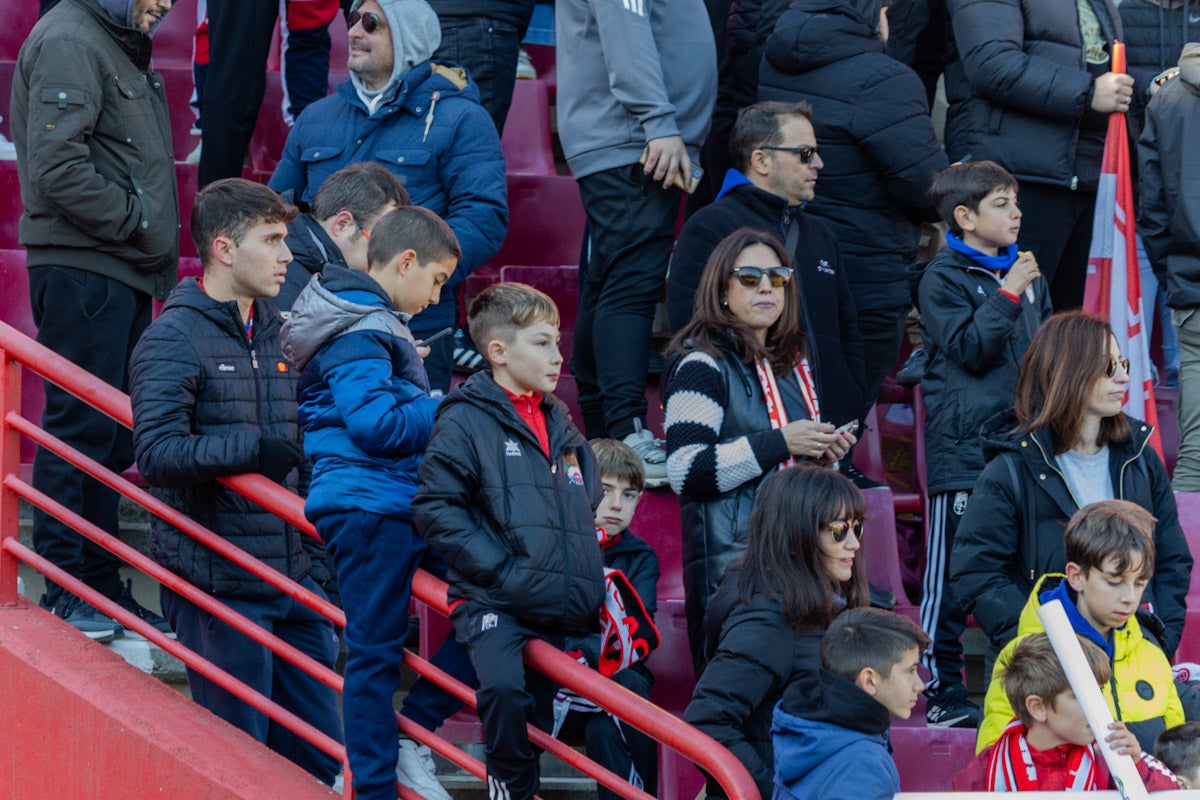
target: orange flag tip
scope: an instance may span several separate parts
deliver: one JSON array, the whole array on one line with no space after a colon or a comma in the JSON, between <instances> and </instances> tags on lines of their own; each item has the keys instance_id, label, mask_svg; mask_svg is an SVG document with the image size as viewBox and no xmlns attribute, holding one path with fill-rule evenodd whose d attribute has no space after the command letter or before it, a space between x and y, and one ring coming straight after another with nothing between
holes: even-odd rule
<instances>
[{"instance_id":1,"label":"orange flag tip","mask_svg":"<svg viewBox=\"0 0 1200 800\"><path fill-rule=\"evenodd\" d=\"M1126 66L1126 56L1124 43L1117 39L1113 39L1112 46L1111 71L1114 73L1119 73L1123 74L1127 71Z\"/></svg>"}]
</instances>

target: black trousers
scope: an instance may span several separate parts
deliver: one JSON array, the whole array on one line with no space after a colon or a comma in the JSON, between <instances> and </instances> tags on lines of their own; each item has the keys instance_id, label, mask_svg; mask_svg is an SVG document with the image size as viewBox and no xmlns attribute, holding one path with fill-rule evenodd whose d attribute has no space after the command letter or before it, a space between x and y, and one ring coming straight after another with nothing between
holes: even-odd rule
<instances>
[{"instance_id":1,"label":"black trousers","mask_svg":"<svg viewBox=\"0 0 1200 800\"><path fill-rule=\"evenodd\" d=\"M42 266L29 269L31 305L39 342L119 390L129 392L127 364L132 350L151 319L151 297L111 278L69 267ZM118 473L134 464L132 432L60 387L45 381L46 403L41 426L49 433ZM118 570L121 560L44 511L34 509L32 537L36 552L110 598L117 599L122 588ZM112 535L118 535L118 494L42 448L36 451L32 485ZM61 588L48 581L43 603L51 608L61 594Z\"/></svg>"},{"instance_id":2,"label":"black trousers","mask_svg":"<svg viewBox=\"0 0 1200 800\"><path fill-rule=\"evenodd\" d=\"M524 32L511 23L482 16L440 16L442 40L433 57L434 62L449 62L465 67L480 91L480 103L492 118L498 133L502 134L512 99L521 38Z\"/></svg>"},{"instance_id":3,"label":"black trousers","mask_svg":"<svg viewBox=\"0 0 1200 800\"><path fill-rule=\"evenodd\" d=\"M635 164L595 173L578 180L589 227L588 251L580 270L579 303L571 370L576 379L586 436L622 438L635 431L633 419L645 420L647 405L645 395L651 333L656 306L662 297L680 202L680 191L673 187L667 190L644 174L641 165Z\"/></svg>"},{"instance_id":4,"label":"black trousers","mask_svg":"<svg viewBox=\"0 0 1200 800\"><path fill-rule=\"evenodd\" d=\"M525 727L528 722L549 733L553 723L553 701L557 691L556 683L535 670L527 669L522 659L522 648L527 640L541 638L560 648L564 645L563 637L550 637L525 625L509 614L466 601L451 613L458 641L466 646L479 680L479 687L476 693L477 710L484 732L487 777L490 797L504 797L510 800L527 800L536 794L540 780L539 749L531 744Z\"/></svg>"},{"instance_id":5,"label":"black trousers","mask_svg":"<svg viewBox=\"0 0 1200 800\"><path fill-rule=\"evenodd\" d=\"M1038 262L1039 269L1049 285L1052 305L1055 312L1081 307L1083 299L1088 257L1091 242L1096 191L1071 190L1067 188L1023 182L1019 192L1019 202L1023 214L1019 239L1019 249L1032 251Z\"/></svg>"},{"instance_id":6,"label":"black trousers","mask_svg":"<svg viewBox=\"0 0 1200 800\"><path fill-rule=\"evenodd\" d=\"M926 539L926 563L920 612L921 626L933 641L931 646L922 656L922 662L929 669L931 677L926 689L932 694L946 687L964 684L962 672L964 664L961 639L966 626L966 615L961 604L952 591L949 578L949 568L954 536L970 498L970 491L938 493L929 497L929 520Z\"/></svg>"}]
</instances>

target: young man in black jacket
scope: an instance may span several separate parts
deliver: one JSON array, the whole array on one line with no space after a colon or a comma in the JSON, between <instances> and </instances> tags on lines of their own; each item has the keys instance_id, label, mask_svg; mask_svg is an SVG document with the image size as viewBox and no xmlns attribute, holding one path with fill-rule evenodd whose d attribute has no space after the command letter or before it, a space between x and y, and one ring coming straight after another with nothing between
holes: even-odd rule
<instances>
[{"instance_id":1,"label":"young man in black jacket","mask_svg":"<svg viewBox=\"0 0 1200 800\"><path fill-rule=\"evenodd\" d=\"M159 498L319 597L325 594L309 575L310 565L299 531L260 506L216 482L218 477L257 472L296 490L296 468L305 457L299 442L296 380L283 358L279 337L281 319L265 299L278 293L291 257L283 240L295 211L267 187L238 178L214 182L197 194L190 227L204 266L203 280L185 279L169 296L160 317L146 331L132 354L130 376L135 452L141 474ZM287 594L156 517L151 529L150 554L159 563L323 665L332 669L339 649L333 624ZM163 610L181 643L337 741L343 738L336 692L165 586L160 591ZM331 785L341 763L189 668L189 686L194 700Z\"/></svg>"},{"instance_id":2,"label":"young man in black jacket","mask_svg":"<svg viewBox=\"0 0 1200 800\"><path fill-rule=\"evenodd\" d=\"M471 337L492 368L476 374L451 392L442 403L420 471L420 486L411 504L415 524L430 545L440 551L449 568L451 615L459 641L466 645L478 675L477 708L483 726L490 797L529 800L539 786L538 753L528 740L526 722L550 731L555 682L522 664L522 649L527 639L540 638L562 648L566 637L597 629L604 588L603 570L593 517L601 489L595 459L562 402L552 395L561 369L558 310L548 296L523 284L503 283L490 286L473 301L468 315Z\"/></svg>"}]
</instances>

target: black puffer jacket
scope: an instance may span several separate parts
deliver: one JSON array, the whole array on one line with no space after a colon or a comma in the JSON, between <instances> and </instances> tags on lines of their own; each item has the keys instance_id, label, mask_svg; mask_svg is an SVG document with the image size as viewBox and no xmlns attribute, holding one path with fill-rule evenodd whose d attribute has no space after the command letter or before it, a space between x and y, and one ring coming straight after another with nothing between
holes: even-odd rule
<instances>
[{"instance_id":1,"label":"black puffer jacket","mask_svg":"<svg viewBox=\"0 0 1200 800\"><path fill-rule=\"evenodd\" d=\"M1200 178L1200 44L1190 42L1180 60L1181 76L1168 82L1150 102L1138 150L1141 167L1141 191L1138 226L1156 273L1166 288L1168 306L1178 309L1200 308L1200 195L1195 190Z\"/></svg>"},{"instance_id":2,"label":"black puffer jacket","mask_svg":"<svg viewBox=\"0 0 1200 800\"><path fill-rule=\"evenodd\" d=\"M132 355L130 369L135 451L140 472L156 496L290 578L300 580L309 573L310 561L301 545L301 532L215 480L219 477L254 472L259 468L259 445L264 436L298 440L296 380L284 362L278 338L281 320L268 303L255 301L253 344L248 340L235 302L222 303L209 298L194 279L185 279L170 295L159 318L145 332ZM279 591L156 517L151 528L150 555L159 563L211 594L244 599L278 598ZM295 489L295 471L286 486Z\"/></svg>"},{"instance_id":3,"label":"black puffer jacket","mask_svg":"<svg viewBox=\"0 0 1200 800\"><path fill-rule=\"evenodd\" d=\"M1134 107L1140 119L1149 100L1152 79L1161 72L1176 65L1186 42L1200 41L1200 3L1193 0L1123 0L1118 7L1125 38L1128 73L1135 78Z\"/></svg>"},{"instance_id":4,"label":"black puffer jacket","mask_svg":"<svg viewBox=\"0 0 1200 800\"><path fill-rule=\"evenodd\" d=\"M997 648L1014 638L1021 610L1039 575L1064 572L1063 534L1067 521L1079 508L1057 464L1050 432L1042 427L1027 434L1011 434L1015 420L1002 414L988 422L985 451L990 460L981 476L957 530L951 558L951 587ZM1140 420L1129 419L1132 435L1128 442L1110 446L1110 473L1117 498L1134 502L1151 512L1158 520L1154 535L1156 558L1154 577L1143 595L1166 627L1161 641L1169 658L1174 653L1182 633L1193 559L1181 529L1171 485L1161 460L1148 442L1153 428Z\"/></svg>"},{"instance_id":5,"label":"black puffer jacket","mask_svg":"<svg viewBox=\"0 0 1200 800\"><path fill-rule=\"evenodd\" d=\"M1085 115L1092 115L1087 127L1099 127L1102 142L1104 117L1091 110L1093 78L1085 65L1077 4L1069 2L1022 2L1018 0L949 0L954 48L945 75L948 110L945 137L948 152L955 161L969 155L975 160L993 159L1011 172L1019 181L1095 190L1099 164L1091 165L1086 173L1077 172L1076 149ZM1091 0L1106 41L1123 38L1115 6L1108 0Z\"/></svg>"},{"instance_id":6,"label":"black puffer jacket","mask_svg":"<svg viewBox=\"0 0 1200 800\"><path fill-rule=\"evenodd\" d=\"M768 230L787 242L789 229L794 227L797 245L792 255L803 303L804 327L823 420L838 425L864 416L865 388L862 344L848 278L835 237L827 224L798 209L789 209L785 199L745 182L728 189L712 204L698 211L685 224L674 247L668 276L667 309L673 333L692 320L694 297L710 253L723 238L743 226Z\"/></svg>"},{"instance_id":7,"label":"black puffer jacket","mask_svg":"<svg viewBox=\"0 0 1200 800\"><path fill-rule=\"evenodd\" d=\"M286 243L294 258L288 265L285 281L276 297L270 300L277 309L288 313L301 292L307 286L313 275L321 273L328 263L344 268L348 266L340 249L310 213L299 213L288 225Z\"/></svg>"},{"instance_id":8,"label":"black puffer jacket","mask_svg":"<svg viewBox=\"0 0 1200 800\"><path fill-rule=\"evenodd\" d=\"M596 628L604 588L601 554L597 541L593 513L602 492L595 462L586 440L570 420L566 406L552 395L545 395L541 407L545 416L552 458L548 461L531 428L518 414L510 398L488 373L480 372L452 391L440 406L430 444L420 468L420 486L412 503L413 520L426 540L440 551L449 567L450 598L464 598L510 614L532 626L554 632L578 633Z\"/></svg>"},{"instance_id":9,"label":"black puffer jacket","mask_svg":"<svg viewBox=\"0 0 1200 800\"><path fill-rule=\"evenodd\" d=\"M763 797L772 797L774 754L770 732L773 709L790 685L820 669L819 646L822 631L798 633L789 624L777 604L757 593L748 605L741 602L738 590L739 566L730 567L711 602L705 623L710 661L700 677L683 719L728 748L746 767ZM708 797L726 796L715 781L708 780Z\"/></svg>"},{"instance_id":10,"label":"black puffer jacket","mask_svg":"<svg viewBox=\"0 0 1200 800\"><path fill-rule=\"evenodd\" d=\"M926 410L925 445L928 491L930 495L973 488L985 464L979 437L980 428L988 419L1012 406L1022 358L1041 323L1052 313L1048 288L1044 279L1038 277L1018 304L1000 292L1001 279L968 257L946 246L926 265L920 285L921 328L929 361L922 383Z\"/></svg>"},{"instance_id":11,"label":"black puffer jacket","mask_svg":"<svg viewBox=\"0 0 1200 800\"><path fill-rule=\"evenodd\" d=\"M814 129L824 165L814 199L805 210L828 221L838 240L858 311L900 307L911 303L904 273L914 260L919 242L919 221L938 219L927 194L935 173L948 167L947 157L935 137L923 84L911 69L886 55L876 31L881 0L797 0L779 21L766 46L759 87L759 100L810 101L814 110Z\"/></svg>"}]
</instances>

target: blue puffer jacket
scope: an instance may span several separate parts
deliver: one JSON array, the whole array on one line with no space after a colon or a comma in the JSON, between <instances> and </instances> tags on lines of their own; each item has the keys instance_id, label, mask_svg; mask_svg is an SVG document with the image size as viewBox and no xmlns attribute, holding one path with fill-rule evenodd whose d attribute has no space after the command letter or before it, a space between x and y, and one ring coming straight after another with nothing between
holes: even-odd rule
<instances>
[{"instance_id":1,"label":"blue puffer jacket","mask_svg":"<svg viewBox=\"0 0 1200 800\"><path fill-rule=\"evenodd\" d=\"M305 108L288 137L282 157L268 185L278 192L294 190L298 198L310 205L321 184L336 171L354 162L376 160L395 174L405 186L414 205L424 206L445 219L457 236L463 255L438 305L428 308L414 319L413 330L426 331L455 323L455 286L499 249L507 229L508 217L504 161L495 127L486 111L480 106L478 89L462 69L425 61L410 69L399 82L395 96L370 114L350 80L339 85L335 93Z\"/></svg>"},{"instance_id":2,"label":"blue puffer jacket","mask_svg":"<svg viewBox=\"0 0 1200 800\"><path fill-rule=\"evenodd\" d=\"M417 487L417 471L433 427L438 400L429 396L426 374L408 329L379 285L367 274L330 266L298 296L282 334L284 355L301 373L299 387L300 419L305 429L305 452L315 465L304 513L312 521L328 513L358 510L410 519L410 503Z\"/></svg>"}]
</instances>

